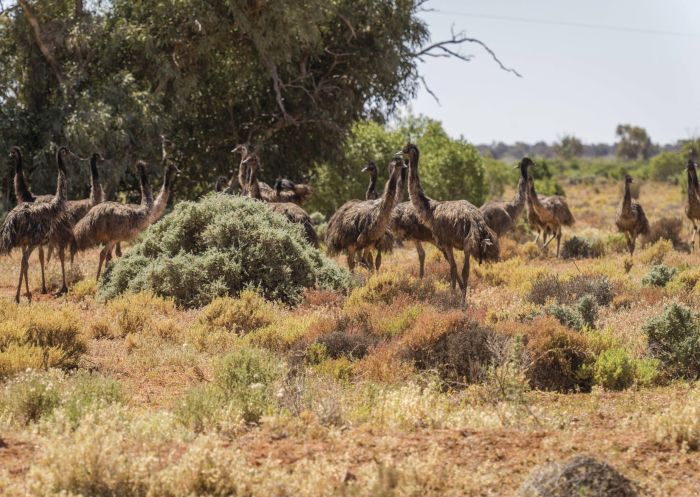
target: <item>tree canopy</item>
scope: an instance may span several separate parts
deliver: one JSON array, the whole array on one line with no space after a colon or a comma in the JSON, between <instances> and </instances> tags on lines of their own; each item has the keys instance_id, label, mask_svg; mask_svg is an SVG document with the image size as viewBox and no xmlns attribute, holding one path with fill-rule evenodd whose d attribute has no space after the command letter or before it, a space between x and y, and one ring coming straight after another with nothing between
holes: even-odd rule
<instances>
[{"instance_id":1,"label":"tree canopy","mask_svg":"<svg viewBox=\"0 0 700 497\"><path fill-rule=\"evenodd\" d=\"M283 174L296 180L305 179L315 163L341 161L347 134L357 120L369 119L381 123L412 98L423 81L417 67L420 60L430 56L455 55L461 42L481 42L456 35L444 42L432 43L425 23L418 16L424 0L58 0L20 0L0 15L0 111L3 115L0 145L5 150L16 143L25 149L34 189L40 193L51 190L55 174L51 154L56 144L68 143L79 155L98 150L108 159L105 173L108 191L124 188L124 173L137 157L157 164L162 133L177 145L182 162L178 190L190 196L209 190L216 176L229 173L235 163L230 151L236 143L247 141L259 147L265 178ZM71 182L71 195L86 194L88 180ZM70 177L88 176L75 164ZM10 189L8 168L3 175L6 189Z\"/></svg>"}]
</instances>

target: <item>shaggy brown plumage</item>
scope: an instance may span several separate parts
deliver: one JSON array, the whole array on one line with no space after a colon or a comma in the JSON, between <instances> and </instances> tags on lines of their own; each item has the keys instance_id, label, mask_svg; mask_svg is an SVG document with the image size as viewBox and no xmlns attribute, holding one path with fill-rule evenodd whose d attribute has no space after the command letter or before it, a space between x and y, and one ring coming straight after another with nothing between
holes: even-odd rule
<instances>
[{"instance_id":1,"label":"shaggy brown plumage","mask_svg":"<svg viewBox=\"0 0 700 497\"><path fill-rule=\"evenodd\" d=\"M287 179L277 179L275 183L274 194L270 196L269 202L289 202L301 205L311 197L313 190L309 185L295 183Z\"/></svg>"},{"instance_id":2,"label":"shaggy brown plumage","mask_svg":"<svg viewBox=\"0 0 700 497\"><path fill-rule=\"evenodd\" d=\"M409 193L411 201L421 221L430 229L437 244L444 252L450 263L451 277L451 285L454 291L458 282L462 290L462 295L465 302L470 268L470 255L481 261L487 259L498 260L499 246L497 235L488 227L481 211L466 200L446 201L436 201L426 196L421 186L419 174L419 150L414 144L407 144L402 151L409 161ZM464 251L464 262L461 279L458 273L453 251L455 249Z\"/></svg>"},{"instance_id":3,"label":"shaggy brown plumage","mask_svg":"<svg viewBox=\"0 0 700 497\"><path fill-rule=\"evenodd\" d=\"M311 221L310 217L303 208L293 203L280 202L272 203L267 203L271 210L286 217L290 222L301 225L304 231L305 238L314 247L318 247L318 237ZM256 154L251 154L246 160L250 173L250 182L247 188L248 193L251 198L261 201L264 201L260 191L259 183L257 179L257 173L259 166L258 158Z\"/></svg>"},{"instance_id":4,"label":"shaggy brown plumage","mask_svg":"<svg viewBox=\"0 0 700 497\"><path fill-rule=\"evenodd\" d=\"M537 195L534 184L534 180L528 177L528 207L532 206L528 214L528 220L531 215L536 218L535 225L543 228L545 239L550 234L549 240L543 240L543 250L555 237L557 240L557 245L556 256L559 257L562 230L562 226L574 226L575 220L566 201L562 196L556 195L549 197L541 197Z\"/></svg>"},{"instance_id":5,"label":"shaggy brown plumage","mask_svg":"<svg viewBox=\"0 0 700 497\"><path fill-rule=\"evenodd\" d=\"M393 251L394 237L390 229L388 229L376 247L376 256L372 257L372 255L371 249L367 248L362 251L361 258L362 263L367 269L372 269L372 258L374 261L374 268L377 272L380 269L382 260L382 253L388 253ZM375 200L380 197L376 189L377 177L377 168L375 162L371 161L361 171L366 172L370 174L370 182L365 196L365 200ZM402 188L402 183L400 178L404 176L403 169L397 185L397 196Z\"/></svg>"},{"instance_id":6,"label":"shaggy brown plumage","mask_svg":"<svg viewBox=\"0 0 700 497\"><path fill-rule=\"evenodd\" d=\"M630 255L633 255L636 244L636 239L638 235L648 235L650 232L649 222L641 205L632 199L631 188L630 186L633 181L632 177L626 173L624 180L624 193L623 198L617 212L615 223L619 231L625 234Z\"/></svg>"},{"instance_id":7,"label":"shaggy brown plumage","mask_svg":"<svg viewBox=\"0 0 700 497\"><path fill-rule=\"evenodd\" d=\"M70 153L66 147L60 147L57 152L58 177L56 193L49 202L22 202L8 213L0 230L0 254L6 254L16 247L21 247L22 253L19 281L16 292L15 301L19 303L22 280L24 278L28 300L32 300L28 284L28 261L32 251L46 240L65 219L66 213L67 180L64 160ZM65 273L62 273L63 284L65 287Z\"/></svg>"},{"instance_id":8,"label":"shaggy brown plumage","mask_svg":"<svg viewBox=\"0 0 700 497\"><path fill-rule=\"evenodd\" d=\"M214 191L218 193L223 192L224 189L228 187L228 180L227 178L223 176L219 176L216 181Z\"/></svg>"},{"instance_id":9,"label":"shaggy brown plumage","mask_svg":"<svg viewBox=\"0 0 700 497\"><path fill-rule=\"evenodd\" d=\"M136 237L139 233L149 226L154 203L151 188L148 182L145 163L140 161L135 165L139 173L141 193L141 205L123 204L116 202L104 202L94 207L74 226L75 244L71 249L72 257L77 249L81 251L103 244L104 246L100 253L100 257L97 272L97 280L100 275L102 266L107 256L118 242L129 241Z\"/></svg>"},{"instance_id":10,"label":"shaggy brown plumage","mask_svg":"<svg viewBox=\"0 0 700 497\"><path fill-rule=\"evenodd\" d=\"M390 221L391 213L396 202L396 194L398 178L402 169L406 166L400 158L394 158L390 164L391 174L387 182L382 196L375 200L352 200L342 205L334 214L329 221L326 237L326 243L330 254L337 254L346 250L348 266L352 272L355 266L355 254L365 249L374 250L385 235ZM368 261L370 268L374 267L373 261Z\"/></svg>"},{"instance_id":11,"label":"shaggy brown plumage","mask_svg":"<svg viewBox=\"0 0 700 497\"><path fill-rule=\"evenodd\" d=\"M694 251L695 244L695 240L698 230L697 220L700 220L700 184L698 181L697 170L697 166L692 158L689 158L687 164L687 177L688 181L687 192L687 202L685 208L685 213L693 225L692 234L690 242L691 251Z\"/></svg>"},{"instance_id":12,"label":"shaggy brown plumage","mask_svg":"<svg viewBox=\"0 0 700 497\"><path fill-rule=\"evenodd\" d=\"M529 158L524 157L516 167L520 168L521 175L518 184L517 192L514 198L510 202L496 201L491 201L479 207L488 225L499 237L508 232L514 229L517 219L520 215L525 207L527 194L528 167L533 164Z\"/></svg>"}]
</instances>

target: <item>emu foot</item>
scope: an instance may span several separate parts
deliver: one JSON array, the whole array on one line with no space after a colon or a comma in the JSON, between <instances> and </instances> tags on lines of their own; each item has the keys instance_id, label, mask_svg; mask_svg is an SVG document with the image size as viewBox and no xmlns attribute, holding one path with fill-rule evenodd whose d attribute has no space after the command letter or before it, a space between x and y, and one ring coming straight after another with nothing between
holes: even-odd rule
<instances>
[{"instance_id":1,"label":"emu foot","mask_svg":"<svg viewBox=\"0 0 700 497\"><path fill-rule=\"evenodd\" d=\"M42 285L41 292L41 294L45 294L49 293L45 285Z\"/></svg>"},{"instance_id":2,"label":"emu foot","mask_svg":"<svg viewBox=\"0 0 700 497\"><path fill-rule=\"evenodd\" d=\"M67 293L68 291L68 290L67 286L63 286L63 287L53 294L53 297L59 297Z\"/></svg>"}]
</instances>

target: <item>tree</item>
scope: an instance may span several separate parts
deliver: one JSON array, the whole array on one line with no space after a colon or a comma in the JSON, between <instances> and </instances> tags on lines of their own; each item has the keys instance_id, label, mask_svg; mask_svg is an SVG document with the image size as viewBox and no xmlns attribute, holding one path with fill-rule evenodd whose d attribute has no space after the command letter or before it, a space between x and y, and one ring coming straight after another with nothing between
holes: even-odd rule
<instances>
[{"instance_id":1,"label":"tree","mask_svg":"<svg viewBox=\"0 0 700 497\"><path fill-rule=\"evenodd\" d=\"M583 153L583 143L576 137L572 135L567 135L563 137L559 143L555 144L555 153L560 157L566 159L572 159L579 156Z\"/></svg>"},{"instance_id":2,"label":"tree","mask_svg":"<svg viewBox=\"0 0 700 497\"><path fill-rule=\"evenodd\" d=\"M616 129L616 134L619 138L616 148L616 152L619 157L625 160L635 160L640 158L646 160L652 155L654 148L650 138L644 128L633 126L629 124L619 124Z\"/></svg>"},{"instance_id":3,"label":"tree","mask_svg":"<svg viewBox=\"0 0 700 497\"><path fill-rule=\"evenodd\" d=\"M419 85L425 83L417 65L428 57L462 57L458 51L465 42L481 45L501 64L482 42L456 33L449 39L432 44L426 24L417 16L425 0L270 0L253 2L245 0L114 0L107 2L59 0L21 1L5 12L0 21L0 110L4 127L0 147L22 145L35 168L30 181L37 192L51 191L54 173L49 165L54 145L67 142L82 156L97 148L111 160L109 189L116 189L117 181L136 158L157 161L161 132L178 145L182 160L178 191L192 197L210 189L217 175L227 173L234 164L229 151L236 142L248 141L258 146L267 180L283 174L297 180L305 179L315 162L340 163L343 159L343 144L355 121L370 119L382 123L415 95ZM71 181L71 196L85 193L87 182Z\"/></svg>"}]
</instances>

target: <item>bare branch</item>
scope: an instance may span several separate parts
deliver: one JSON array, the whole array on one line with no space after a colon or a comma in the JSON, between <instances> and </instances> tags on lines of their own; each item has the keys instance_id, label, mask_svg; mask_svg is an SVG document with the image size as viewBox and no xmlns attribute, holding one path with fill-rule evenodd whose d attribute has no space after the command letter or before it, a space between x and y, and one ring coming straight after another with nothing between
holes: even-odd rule
<instances>
[{"instance_id":1,"label":"bare branch","mask_svg":"<svg viewBox=\"0 0 700 497\"><path fill-rule=\"evenodd\" d=\"M438 105L440 105L440 101L436 94L434 93L428 85L426 81L424 76L419 76L419 78L422 83L424 88L427 92L428 94L432 96Z\"/></svg>"},{"instance_id":2,"label":"bare branch","mask_svg":"<svg viewBox=\"0 0 700 497\"><path fill-rule=\"evenodd\" d=\"M429 45L423 48L419 51L410 53L410 55L422 61L427 57L439 58L442 57L454 57L467 62L473 59L473 55L462 55L453 48L461 45L465 43L472 43L481 46L499 66L502 70L512 73L518 77L523 77L516 69L505 66L492 49L479 39L468 37L463 32L457 33L453 31L450 39L437 42Z\"/></svg>"}]
</instances>

